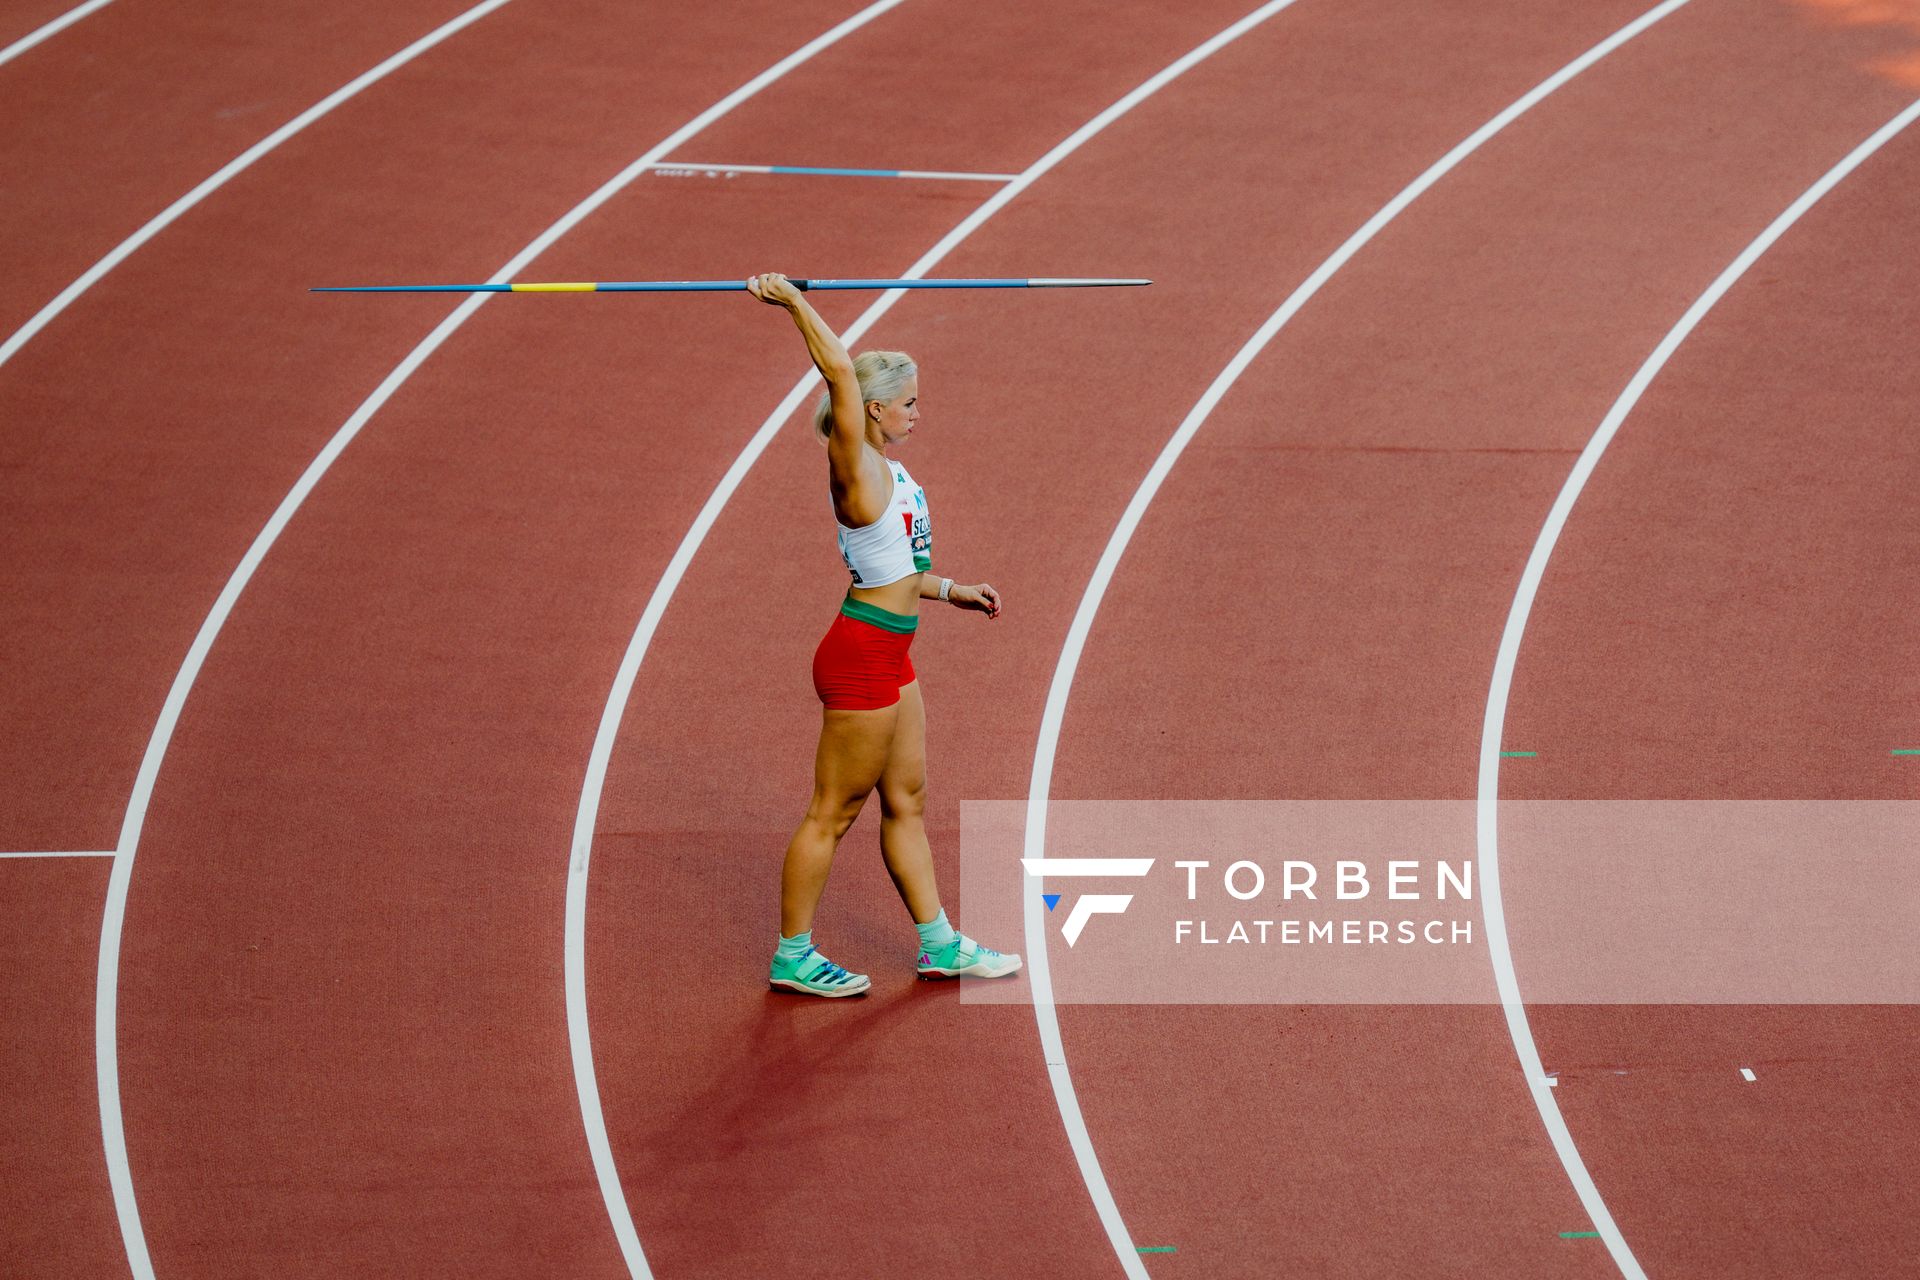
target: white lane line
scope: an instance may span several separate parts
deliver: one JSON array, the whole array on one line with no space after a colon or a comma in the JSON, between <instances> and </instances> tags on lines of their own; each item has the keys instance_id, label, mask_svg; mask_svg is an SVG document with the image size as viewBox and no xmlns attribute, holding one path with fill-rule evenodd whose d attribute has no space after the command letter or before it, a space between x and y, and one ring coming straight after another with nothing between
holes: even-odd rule
<instances>
[{"instance_id":1,"label":"white lane line","mask_svg":"<svg viewBox=\"0 0 1920 1280\"><path fill-rule=\"evenodd\" d=\"M127 895L147 807L178 718L209 650L252 575L305 498L364 425L427 358L494 294L475 294L449 315L393 370L317 455L256 537L205 619L172 685L143 757L125 815L107 896L96 995L96 1058L104 1143L117 1210L134 1280L155 1280L137 1210L121 1115L116 1037L119 952ZM506 282L661 157L812 56L904 0L880 0L777 63L696 116L594 192L536 238L489 280ZM600 1187L630 1272L639 1280L651 1276L613 1169L584 1030L584 1005L576 1011L569 981L569 1017L576 1081ZM489 0L458 21L470 22L506 1ZM573 1035L577 1013L581 1035Z\"/></svg>"},{"instance_id":2,"label":"white lane line","mask_svg":"<svg viewBox=\"0 0 1920 1280\"><path fill-rule=\"evenodd\" d=\"M646 650L670 600L691 561L726 503L777 432L820 381L811 371L795 385L740 452L690 526L648 602L615 677L590 756L575 826L570 864L566 936L569 1011L580 1010L584 1038L584 937L585 899L594 828L614 740ZM989 218L1080 147L1187 70L1289 6L1295 0L1271 0L1167 66L1080 127L970 214L900 278L921 277ZM1046 981L1042 954L1040 974L1034 975L1036 1006L1050 1082L1084 1182L1126 1275L1142 1280L1147 1276L1100 1168L1077 1103L1050 1001L1039 1004L1040 984ZM896 289L885 293L842 334L844 343L854 343L906 293Z\"/></svg>"},{"instance_id":3,"label":"white lane line","mask_svg":"<svg viewBox=\"0 0 1920 1280\"><path fill-rule=\"evenodd\" d=\"M0 344L0 366L4 366L23 347L63 311L134 252L191 209L276 148L353 97L463 29L510 2L506 0L484 0L346 84L258 142L174 202L110 251Z\"/></svg>"},{"instance_id":4,"label":"white lane line","mask_svg":"<svg viewBox=\"0 0 1920 1280\"><path fill-rule=\"evenodd\" d=\"M1489 689L1480 751L1477 808L1478 869L1489 948L1510 1032L1524 1074L1531 1082L1540 1076L1541 1063L1521 999L1506 931L1499 876L1497 826L1500 743L1518 651L1542 576L1575 502L1615 433L1675 351L1725 293L1801 216L1847 175L1920 116L1918 100L1848 154L1776 218L1707 288L1643 363L1590 438L1559 493L1536 540L1510 608ZM1624 1276L1636 1280L1644 1277L1585 1168L1551 1093L1537 1086L1531 1091L1563 1164L1594 1224Z\"/></svg>"},{"instance_id":5,"label":"white lane line","mask_svg":"<svg viewBox=\"0 0 1920 1280\"><path fill-rule=\"evenodd\" d=\"M1182 452L1225 394L1293 315L1349 260L1417 198L1502 129L1573 78L1689 1L1666 0L1581 55L1487 122L1397 194L1310 275L1243 346L1189 412L1139 486L1112 535L1088 583L1059 657L1043 717L1032 768L1025 833L1025 857L1042 857L1045 846L1046 816L1059 733L1085 642L1114 572L1147 508ZM1052 1066L1060 1044L1047 959L1044 905L1039 878L1029 876L1023 902L1027 967ZM1533 1079L1542 1074L1537 1059L1532 1066Z\"/></svg>"},{"instance_id":6,"label":"white lane line","mask_svg":"<svg viewBox=\"0 0 1920 1280\"><path fill-rule=\"evenodd\" d=\"M126 1147L117 1062L117 995L120 946L127 892L147 804L182 704L221 625L256 564L306 492L297 485L235 572L203 626L173 684L142 761L123 822L105 903L96 986L96 1079L102 1122L103 1147L118 1221L133 1280L153 1280L154 1273L139 1214ZM483 0L342 87L255 145L178 200L99 261L0 346L0 367L86 290L155 235L272 150L366 88L511 1ZM301 479L308 488L319 477L311 471Z\"/></svg>"},{"instance_id":7,"label":"white lane line","mask_svg":"<svg viewBox=\"0 0 1920 1280\"><path fill-rule=\"evenodd\" d=\"M737 174L860 177L877 178L994 182L1011 182L1018 175L959 171L931 171L776 165L710 164L676 160L660 162L650 166L653 171L669 176L692 176L703 173L708 176Z\"/></svg>"},{"instance_id":8,"label":"white lane line","mask_svg":"<svg viewBox=\"0 0 1920 1280\"><path fill-rule=\"evenodd\" d=\"M115 850L103 851L40 851L0 852L0 859L49 858L92 858L117 856Z\"/></svg>"},{"instance_id":9,"label":"white lane line","mask_svg":"<svg viewBox=\"0 0 1920 1280\"><path fill-rule=\"evenodd\" d=\"M4 65L56 34L109 4L113 0L88 0L86 2L50 21L34 31L0 50L0 65Z\"/></svg>"}]
</instances>

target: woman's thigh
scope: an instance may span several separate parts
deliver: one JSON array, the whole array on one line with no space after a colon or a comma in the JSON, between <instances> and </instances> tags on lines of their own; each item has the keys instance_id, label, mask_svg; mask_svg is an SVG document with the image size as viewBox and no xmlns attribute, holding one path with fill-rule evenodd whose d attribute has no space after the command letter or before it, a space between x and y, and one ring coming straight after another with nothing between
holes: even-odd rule
<instances>
[{"instance_id":1,"label":"woman's thigh","mask_svg":"<svg viewBox=\"0 0 1920 1280\"><path fill-rule=\"evenodd\" d=\"M919 805L926 786L925 712L919 684L916 680L901 687L897 721L879 784L883 803L890 811L906 811Z\"/></svg>"},{"instance_id":2,"label":"woman's thigh","mask_svg":"<svg viewBox=\"0 0 1920 1280\"><path fill-rule=\"evenodd\" d=\"M822 728L816 755L816 799L844 805L862 800L875 788L888 764L902 704L871 710L823 709Z\"/></svg>"}]
</instances>

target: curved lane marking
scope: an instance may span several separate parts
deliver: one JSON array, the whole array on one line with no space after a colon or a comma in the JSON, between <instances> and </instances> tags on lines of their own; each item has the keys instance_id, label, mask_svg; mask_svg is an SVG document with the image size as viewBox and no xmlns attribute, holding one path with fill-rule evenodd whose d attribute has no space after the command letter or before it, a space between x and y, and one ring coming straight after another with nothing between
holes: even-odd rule
<instances>
[{"instance_id":1,"label":"curved lane marking","mask_svg":"<svg viewBox=\"0 0 1920 1280\"><path fill-rule=\"evenodd\" d=\"M427 358L494 294L475 294L441 322L370 395L314 459L256 537L205 619L172 685L141 762L124 819L109 884L102 931L96 993L96 1067L104 1143L116 1209L134 1280L155 1280L138 1212L124 1135L117 1058L117 999L119 956L128 890L148 803L181 711L213 642L259 564L312 489L363 426ZM665 154L821 50L904 1L880 0L767 69L681 127L563 216L498 271L488 283L505 282ZM576 1040L574 1058L577 1083L602 1191L629 1267L636 1278L650 1275L612 1171L591 1063ZM508 1L488 0L456 21L463 26ZM409 57L457 28L451 24L408 50ZM382 74L399 63L383 64Z\"/></svg>"},{"instance_id":2,"label":"curved lane marking","mask_svg":"<svg viewBox=\"0 0 1920 1280\"><path fill-rule=\"evenodd\" d=\"M0 344L0 366L4 366L25 345L92 286L161 231L273 150L353 97L463 29L510 2L506 0L483 0L333 92L258 142L167 207L109 252Z\"/></svg>"},{"instance_id":3,"label":"curved lane marking","mask_svg":"<svg viewBox=\"0 0 1920 1280\"><path fill-rule=\"evenodd\" d=\"M1584 53L1492 118L1404 188L1333 253L1281 305L1234 356L1187 415L1144 478L1115 529L1088 584L1059 657L1036 744L1026 816L1024 857L1044 857L1047 809L1060 729L1086 639L1113 575L1139 523L1177 459L1222 398L1288 321L1361 249L1423 193L1494 136L1563 85L1689 1L1665 0ZM1059 1043L1056 1014L1051 996L1041 878L1029 876L1023 902L1026 946L1038 1017L1050 1031L1049 1055ZM1576 1184L1586 1175L1572 1144L1555 1136L1555 1145Z\"/></svg>"},{"instance_id":4,"label":"curved lane marking","mask_svg":"<svg viewBox=\"0 0 1920 1280\"><path fill-rule=\"evenodd\" d=\"M1846 176L1920 116L1920 101L1916 101L1837 163L1768 226L1707 288L1654 350L1603 419L1573 467L1545 521L1526 564L1503 631L1487 701L1480 750L1476 824L1480 878L1489 944L1512 1041L1536 1104L1591 1219L1624 1277L1645 1279L1582 1164L1545 1075L1520 996L1506 932L1499 879L1497 825L1500 744L1519 647L1545 569L1574 504L1617 431L1662 368L1720 298L1805 213Z\"/></svg>"},{"instance_id":5,"label":"curved lane marking","mask_svg":"<svg viewBox=\"0 0 1920 1280\"><path fill-rule=\"evenodd\" d=\"M593 834L610 757L628 699L650 641L685 571L728 500L778 431L820 382L816 372L803 376L740 452L688 529L644 610L610 690L583 783L570 860L565 936L569 1029L577 1028L576 1053L585 1053L591 1070L584 987L585 900ZM1092 118L982 204L900 277L910 279L924 275L989 218L1092 138L1195 65L1291 5L1295 0L1271 0L1180 57ZM1049 999L1039 1004L1039 986L1047 980L1043 957L1037 973L1030 963L1040 1030L1051 1086L1080 1171L1115 1253L1128 1276L1145 1280L1146 1273L1111 1194L1081 1116ZM843 343L853 344L906 293L897 289L886 292L842 334Z\"/></svg>"},{"instance_id":6,"label":"curved lane marking","mask_svg":"<svg viewBox=\"0 0 1920 1280\"><path fill-rule=\"evenodd\" d=\"M109 4L113 0L88 0L82 4L43 25L32 32L0 50L0 65L6 64L56 34Z\"/></svg>"}]
</instances>

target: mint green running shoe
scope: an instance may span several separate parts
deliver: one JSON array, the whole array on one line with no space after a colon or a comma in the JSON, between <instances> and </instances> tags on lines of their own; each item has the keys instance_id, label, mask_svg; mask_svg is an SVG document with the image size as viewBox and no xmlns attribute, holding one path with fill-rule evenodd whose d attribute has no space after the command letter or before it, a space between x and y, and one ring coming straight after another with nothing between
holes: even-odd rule
<instances>
[{"instance_id":1,"label":"mint green running shoe","mask_svg":"<svg viewBox=\"0 0 1920 1280\"><path fill-rule=\"evenodd\" d=\"M924 949L919 952L917 970L922 979L970 976L991 978L1008 976L1018 971L1023 963L1019 954L1004 954L987 947L956 931L954 938L945 948L935 951Z\"/></svg>"},{"instance_id":2,"label":"mint green running shoe","mask_svg":"<svg viewBox=\"0 0 1920 1280\"><path fill-rule=\"evenodd\" d=\"M770 985L824 997L842 997L863 994L871 984L867 975L853 973L834 963L810 946L797 959L787 960L776 954L770 966Z\"/></svg>"}]
</instances>

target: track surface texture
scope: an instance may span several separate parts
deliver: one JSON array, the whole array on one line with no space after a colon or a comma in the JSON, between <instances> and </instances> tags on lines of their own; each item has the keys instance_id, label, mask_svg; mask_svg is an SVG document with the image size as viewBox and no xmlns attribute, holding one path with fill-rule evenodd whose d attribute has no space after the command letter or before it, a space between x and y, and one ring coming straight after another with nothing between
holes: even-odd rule
<instances>
[{"instance_id":1,"label":"track surface texture","mask_svg":"<svg viewBox=\"0 0 1920 1280\"><path fill-rule=\"evenodd\" d=\"M120 1136L152 1276L804 1277L1123 1275L1058 1110L1032 1010L914 981L909 925L877 856L877 812L848 834L816 930L833 957L874 977L864 999L814 1002L767 991L780 853L806 803L818 717L807 664L843 588L816 443L799 414L746 472L678 580L626 701L593 832L584 992L609 1157L646 1261L623 1258L582 1123L563 975L570 843L594 732L637 621L710 494L807 365L790 323L745 297L506 297L478 310L379 407L264 552L192 681L149 797L134 786L197 633L302 471L453 307L446 298L314 297L307 285L484 279L612 176L751 78L859 11L850 0L639 6L610 0L511 0L292 136L125 259L0 367L0 852L107 853L137 829L107 1004L95 996L112 856L0 858L1 1274L36 1277L142 1275L108 1168ZM1528 553L1577 455L1660 339L1763 227L1920 92L1920 6L1817 0L1693 0L1548 96L1423 194L1304 305L1216 407L1154 498L1112 580L1073 682L1049 792L1055 799L1471 799L1494 657ZM1297 0L1160 87L979 225L932 275L1152 276L1151 290L909 294L861 342L919 358L924 427L900 454L936 507L935 571L1000 589L1000 620L928 606L914 649L929 714L929 837L958 924L960 801L1025 795L1055 660L1110 532L1175 427L1274 308L1400 190L1502 109L1647 8L1636 0ZM1584 489L1541 584L1511 685L1503 800L1914 800L1919 616L1920 368L1920 127L1896 137L1827 195L1706 315L1632 412ZM1061 1036L1094 1152L1141 1265L1155 1277L1617 1276L1540 1121L1497 1001L1459 1006L1060 1006ZM1912 1275L1918 1013L1908 1005L1528 1005L1569 1131L1637 1262L1653 1278ZM295 5L116 0L0 68L0 339L179 197L300 112L464 11L458 1ZM905 0L744 99L665 159L1018 174L1135 87L1253 9L1248 0ZM992 183L699 173L640 175L521 273L532 280L899 275L993 195ZM1506 893L1517 968L1557 945L1520 879ZM63 5L0 4L0 46L59 16ZM122 1125L102 1121L101 1062L118 1078ZM873 298L815 297L842 328Z\"/></svg>"}]
</instances>

